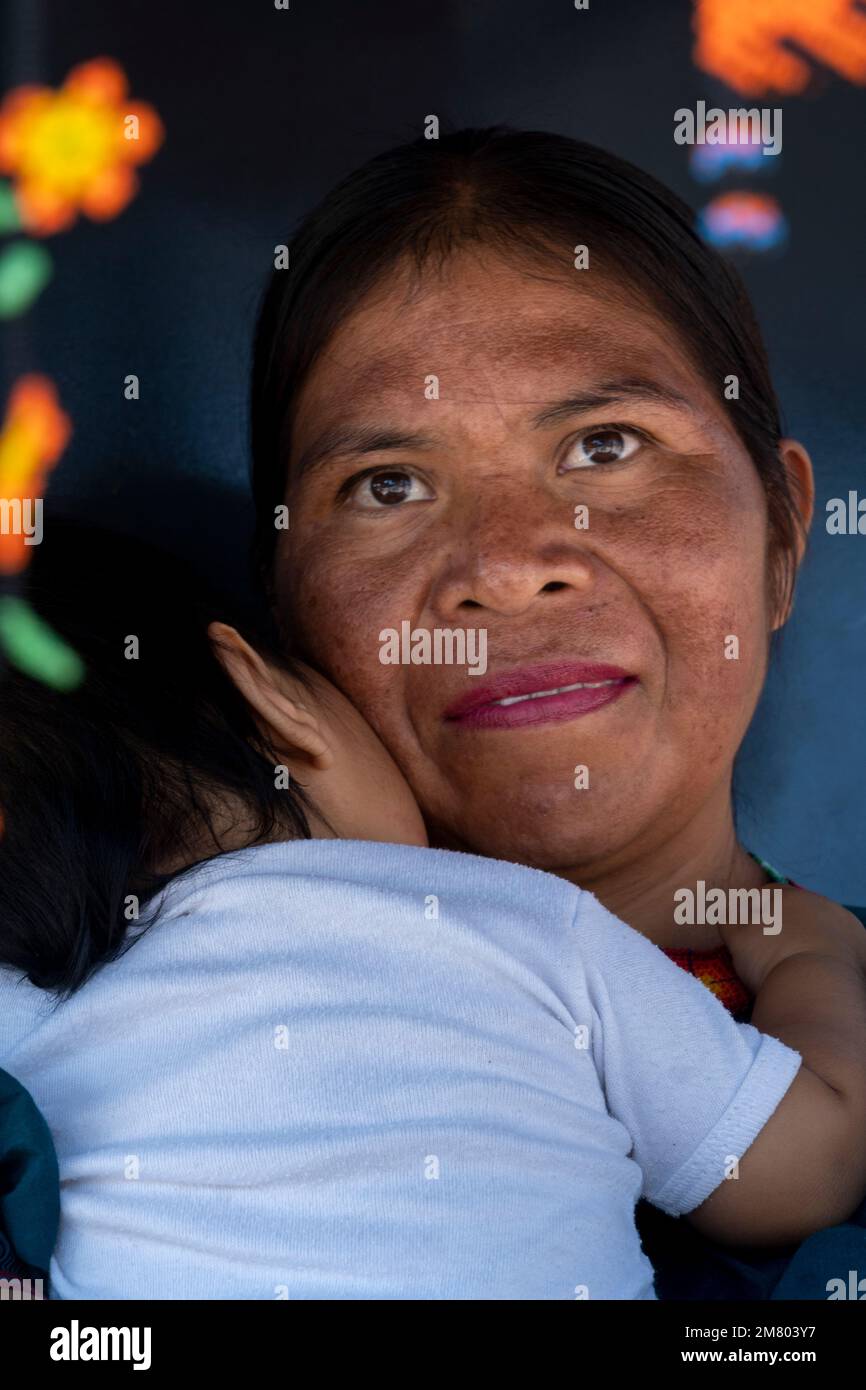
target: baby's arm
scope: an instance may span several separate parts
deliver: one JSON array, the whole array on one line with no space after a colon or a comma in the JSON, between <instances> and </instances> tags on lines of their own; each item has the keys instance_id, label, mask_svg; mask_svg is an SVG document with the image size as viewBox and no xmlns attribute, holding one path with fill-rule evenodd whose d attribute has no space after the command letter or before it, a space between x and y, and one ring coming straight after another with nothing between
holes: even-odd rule
<instances>
[{"instance_id":1,"label":"baby's arm","mask_svg":"<svg viewBox=\"0 0 866 1390\"><path fill-rule=\"evenodd\" d=\"M751 1024L801 1053L803 1066L773 1115L741 1159L738 1178L723 1182L688 1218L700 1231L719 1241L750 1243L790 1242L847 1218L866 1193L866 931L858 920L838 906L803 890L785 887L782 900L782 928L777 936L766 936L760 924L729 926L724 934L738 973L757 995Z\"/></svg>"}]
</instances>

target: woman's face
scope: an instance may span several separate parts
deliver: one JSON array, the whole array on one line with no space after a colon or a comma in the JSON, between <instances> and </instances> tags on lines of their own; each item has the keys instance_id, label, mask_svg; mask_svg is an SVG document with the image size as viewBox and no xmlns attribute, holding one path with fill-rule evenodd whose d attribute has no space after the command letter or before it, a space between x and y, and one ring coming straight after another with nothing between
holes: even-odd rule
<instances>
[{"instance_id":1,"label":"woman's face","mask_svg":"<svg viewBox=\"0 0 866 1390\"><path fill-rule=\"evenodd\" d=\"M584 271L559 278L516 268L492 255L459 255L413 290L406 274L395 275L342 324L306 381L298 406L287 495L291 521L277 548L277 594L308 652L360 709L401 764L437 841L554 870L609 862L666 837L716 799L727 799L731 766L763 684L769 626L766 501L756 470L728 419L722 379L714 391L702 379L669 328L628 292ZM382 633L471 629L486 634L486 672L452 664L382 664ZM529 700L533 692L597 686Z\"/></svg>"}]
</instances>

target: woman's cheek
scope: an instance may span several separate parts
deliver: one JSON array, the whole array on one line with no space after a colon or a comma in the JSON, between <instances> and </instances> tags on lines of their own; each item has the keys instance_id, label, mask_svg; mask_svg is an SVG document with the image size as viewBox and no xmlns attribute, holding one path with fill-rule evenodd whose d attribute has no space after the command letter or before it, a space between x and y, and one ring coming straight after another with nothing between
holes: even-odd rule
<instances>
[{"instance_id":1,"label":"woman's cheek","mask_svg":"<svg viewBox=\"0 0 866 1390\"><path fill-rule=\"evenodd\" d=\"M692 736L702 733L708 757L712 748L720 755L731 755L745 734L759 697L766 669L767 641L758 574L753 593L742 586L742 573L730 574L730 584L706 589L690 609L685 603L676 618L676 640L672 642L673 698L686 724L692 725Z\"/></svg>"},{"instance_id":2,"label":"woman's cheek","mask_svg":"<svg viewBox=\"0 0 866 1390\"><path fill-rule=\"evenodd\" d=\"M631 544L620 530L617 546L608 553L611 564L626 578L662 640L665 656L666 699L682 708L699 696L702 708L728 708L729 717L738 724L745 705L757 697L766 664L768 609L766 523L761 504L743 507L741 497L721 492L678 489L660 492L654 504L629 516Z\"/></svg>"},{"instance_id":3,"label":"woman's cheek","mask_svg":"<svg viewBox=\"0 0 866 1390\"><path fill-rule=\"evenodd\" d=\"M299 547L292 555L289 609L304 649L352 699L360 700L387 693L395 668L383 666L379 659L381 629L398 625L401 619L413 616L412 565L376 563L337 537L336 543L319 537L311 544Z\"/></svg>"}]
</instances>

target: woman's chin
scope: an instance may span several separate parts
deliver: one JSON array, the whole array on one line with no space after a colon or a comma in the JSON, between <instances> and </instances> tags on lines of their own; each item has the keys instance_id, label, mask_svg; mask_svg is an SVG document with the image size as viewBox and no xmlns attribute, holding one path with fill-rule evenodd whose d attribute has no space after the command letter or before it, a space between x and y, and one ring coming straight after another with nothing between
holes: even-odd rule
<instances>
[{"instance_id":1,"label":"woman's chin","mask_svg":"<svg viewBox=\"0 0 866 1390\"><path fill-rule=\"evenodd\" d=\"M580 801L589 791L573 788L532 789L518 784L481 798L467 790L457 811L427 819L431 844L520 863L555 873L608 857L614 842L625 844L638 834L644 817L636 804L605 795L604 801Z\"/></svg>"}]
</instances>

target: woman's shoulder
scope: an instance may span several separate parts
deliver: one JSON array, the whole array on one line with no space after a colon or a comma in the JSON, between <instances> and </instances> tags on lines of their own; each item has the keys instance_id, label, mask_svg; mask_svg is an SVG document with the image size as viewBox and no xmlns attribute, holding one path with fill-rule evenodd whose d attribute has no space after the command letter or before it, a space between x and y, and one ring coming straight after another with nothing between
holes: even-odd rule
<instances>
[{"instance_id":1,"label":"woman's shoulder","mask_svg":"<svg viewBox=\"0 0 866 1390\"><path fill-rule=\"evenodd\" d=\"M819 951L830 949L836 954L850 951L866 972L866 928L862 917L847 907L800 885L789 883L784 890L782 914L782 936L795 934L802 942L801 949Z\"/></svg>"},{"instance_id":2,"label":"woman's shoulder","mask_svg":"<svg viewBox=\"0 0 866 1390\"><path fill-rule=\"evenodd\" d=\"M823 895L809 889L791 877L782 874L768 862L752 852L752 856L772 881L796 892L796 896L788 893L785 900L789 905L794 902L797 916L810 921L819 929L823 926L829 933L836 930L850 933L857 944L861 943L857 930L866 940L866 906L843 905Z\"/></svg>"}]
</instances>

